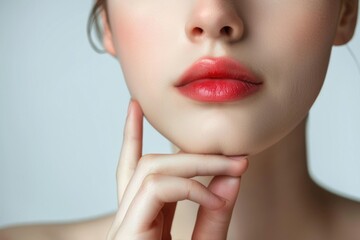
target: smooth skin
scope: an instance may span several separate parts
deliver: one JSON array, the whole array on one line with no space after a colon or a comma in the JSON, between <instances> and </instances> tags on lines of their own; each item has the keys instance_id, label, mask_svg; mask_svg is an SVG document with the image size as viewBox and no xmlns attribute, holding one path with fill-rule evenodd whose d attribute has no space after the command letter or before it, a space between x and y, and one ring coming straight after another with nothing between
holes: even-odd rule
<instances>
[{"instance_id":1,"label":"smooth skin","mask_svg":"<svg viewBox=\"0 0 360 240\"><path fill-rule=\"evenodd\" d=\"M108 52L121 61L128 86L134 100L130 103L117 175L119 208L117 213L97 219L75 223L14 227L0 231L0 240L17 239L70 239L83 240L163 239L182 239L251 240L356 239L360 234L360 203L337 196L317 186L311 179L307 171L305 134L307 114L321 87L332 45L344 45L352 38L356 24L358 0L260 0L224 1L217 0L179 1L158 0L151 2L136 0L109 0L111 27L105 23L104 45ZM176 94L169 79L173 79L187 67L211 44L216 49L226 49L225 53L232 53L264 75L266 88L250 101L244 101L231 105L210 107L186 101ZM163 134L183 150L174 154L141 156L143 114ZM234 28L233 35L219 35L223 22ZM153 11L163 8L178 10L175 16L172 11L166 11L154 18ZM247 159L232 159L224 155L239 155L245 152L251 153ZM172 23L182 27L171 27L160 18L172 19ZM169 62L172 56L181 56L172 51L179 51L184 58ZM247 11L240 7L240 14L234 10L236 4L247 6ZM186 20L186 37L181 31ZM204 34L192 30L200 26ZM209 16L217 21L206 21ZM252 14L250 7L259 14ZM152 27L144 28L144 22ZM161 63L169 63L166 69ZM140 58L145 64L138 64ZM256 65L262 65L261 72ZM174 43L180 44L174 49ZM186 49L189 54L183 54Z\"/></svg>"},{"instance_id":2,"label":"smooth skin","mask_svg":"<svg viewBox=\"0 0 360 240\"><path fill-rule=\"evenodd\" d=\"M234 205L239 190L241 175L246 171L244 188L239 198L248 196L255 207L259 208L258 201L254 196L265 201L268 209L255 209L248 203L250 216L245 209L240 215L235 208L236 219L243 217L253 225L253 221L249 216L255 219L258 223L249 228L248 232L253 232L252 237L237 238L232 235L227 239L324 239L355 239L360 233L360 207L358 203L336 196L321 189L311 182L308 176L303 178L302 174L306 171L305 165L291 163L292 167L277 161L270 163L277 165L270 168L266 165L255 163L266 159L254 159L254 169L249 168L247 159L230 159L223 156L182 154L166 155L149 155L141 156L142 136L142 124L143 118L141 109L137 101L132 101L129 107L129 111L124 130L124 139L117 172L119 210L116 215L105 216L100 218L76 223L39 225L14 227L6 229L0 231L0 240L15 240L19 239L36 240L64 239L85 240L114 239L190 239L190 237L169 237L175 205L171 203L185 199L191 200L202 205L198 215L194 214L194 208L183 202L178 202L180 213L184 210L186 215L192 214L196 221L194 231L190 228L193 239L224 239L227 234ZM295 210L291 211L284 203L280 206L286 211L279 211L275 208L276 215L267 216L275 206L271 203L277 197L271 197L278 189L287 191L285 185L294 186L291 182L298 180L297 186L307 186L307 190L320 201L313 212L313 219L307 219L313 227L310 232L302 226L310 226L305 223L292 225L292 220ZM197 175L226 175L215 178L208 189L188 178ZM277 228L277 219L285 212L285 218L290 224L285 223L278 233ZM291 194L302 204L301 198L296 198L296 189L291 189L292 193L287 192L283 200L292 203ZM262 220L257 219L257 215L268 222L272 235L264 228ZM183 225L177 233L188 230L180 214L178 222ZM272 176L284 171L283 167L289 171L284 178ZM288 137L284 142L292 142L299 137ZM299 212L306 212L307 208L303 203ZM331 211L321 211L328 208L327 204L333 207ZM202 164L209 159L215 164ZM304 192L300 196L310 199ZM296 145L301 145L301 141L295 140ZM179 158L183 159L183 164L179 164ZM301 221L301 214L295 214ZM327 206L321 209L320 205ZM293 169L297 172L295 177Z\"/></svg>"},{"instance_id":3,"label":"smooth skin","mask_svg":"<svg viewBox=\"0 0 360 240\"><path fill-rule=\"evenodd\" d=\"M165 137L184 152L203 154L244 155L254 156L271 147L290 133L305 119L321 88L325 77L331 52L333 45L342 45L351 39L357 14L356 8L357 0L192 0L188 1L167 0L146 1L142 0L107 0L109 22L104 21L104 48L119 61L129 90L133 99L139 102L148 122ZM226 56L242 63L262 80L261 90L242 100L229 103L215 104L197 102L183 96L175 86L182 73L200 58L206 56L217 57Z\"/></svg>"},{"instance_id":4,"label":"smooth skin","mask_svg":"<svg viewBox=\"0 0 360 240\"><path fill-rule=\"evenodd\" d=\"M140 106L136 101L131 101L129 108L129 114L125 128L124 141L118 169L118 188L119 210L109 234L108 239L146 239L150 240L165 239L171 239L171 227L177 202L185 199L201 204L193 235L195 239L226 239L227 232L233 208L237 198L240 185L240 176L247 169L248 161L244 157L232 159L224 156L186 154L182 153L167 155L148 155L142 156L142 122L143 116ZM216 176L207 188L192 178L196 176ZM212 164L208 164L210 160Z\"/></svg>"}]
</instances>

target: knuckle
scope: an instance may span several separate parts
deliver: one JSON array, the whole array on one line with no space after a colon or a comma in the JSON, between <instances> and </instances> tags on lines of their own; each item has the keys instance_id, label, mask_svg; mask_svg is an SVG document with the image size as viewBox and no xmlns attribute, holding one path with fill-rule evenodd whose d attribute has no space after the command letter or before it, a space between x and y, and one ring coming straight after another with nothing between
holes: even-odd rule
<instances>
[{"instance_id":1,"label":"knuckle","mask_svg":"<svg viewBox=\"0 0 360 240\"><path fill-rule=\"evenodd\" d=\"M157 174L150 174L146 176L143 182L142 186L143 188L148 190L151 189L155 189L158 185L161 178L161 176Z\"/></svg>"}]
</instances>

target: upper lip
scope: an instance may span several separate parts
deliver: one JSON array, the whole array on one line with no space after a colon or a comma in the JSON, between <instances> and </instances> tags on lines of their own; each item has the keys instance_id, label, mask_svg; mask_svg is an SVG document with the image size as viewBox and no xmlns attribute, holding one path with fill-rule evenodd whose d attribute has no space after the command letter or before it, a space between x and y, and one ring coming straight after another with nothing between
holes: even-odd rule
<instances>
[{"instance_id":1,"label":"upper lip","mask_svg":"<svg viewBox=\"0 0 360 240\"><path fill-rule=\"evenodd\" d=\"M211 57L204 57L195 62L189 69L185 71L183 75L178 79L176 86L179 87L198 80L205 79L231 79L238 80L252 84L262 84L262 83L255 74L248 69L243 65L231 58L227 57L221 57L217 58Z\"/></svg>"}]
</instances>

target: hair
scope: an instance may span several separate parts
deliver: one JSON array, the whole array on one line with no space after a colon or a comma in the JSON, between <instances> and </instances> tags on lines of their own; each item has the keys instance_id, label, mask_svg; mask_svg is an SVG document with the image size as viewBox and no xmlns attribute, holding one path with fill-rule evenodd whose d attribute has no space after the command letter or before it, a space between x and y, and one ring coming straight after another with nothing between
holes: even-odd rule
<instances>
[{"instance_id":1,"label":"hair","mask_svg":"<svg viewBox=\"0 0 360 240\"><path fill-rule=\"evenodd\" d=\"M92 48L97 52L100 53L105 53L107 52L103 49L99 49L96 45L92 37L92 32L93 26L95 29L95 34L97 39L102 43L102 30L99 18L100 13L103 11L107 12L107 4L106 0L96 0L94 5L91 10L90 13L87 24L87 36ZM109 23L109 19L107 13L106 15L106 19Z\"/></svg>"}]
</instances>

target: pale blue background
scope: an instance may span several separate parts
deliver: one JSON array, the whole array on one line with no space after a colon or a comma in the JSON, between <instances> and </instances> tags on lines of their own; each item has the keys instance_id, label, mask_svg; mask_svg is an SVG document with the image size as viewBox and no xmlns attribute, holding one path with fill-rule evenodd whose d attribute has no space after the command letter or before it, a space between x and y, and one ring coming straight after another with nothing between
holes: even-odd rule
<instances>
[{"instance_id":1,"label":"pale blue background","mask_svg":"<svg viewBox=\"0 0 360 240\"><path fill-rule=\"evenodd\" d=\"M65 221L93 217L116 210L115 170L122 140L122 131L129 97L118 63L109 55L99 55L91 49L86 36L86 23L92 0L67 0L59 1L37 0L23 0L5 1L0 2L0 226L32 222ZM360 75L348 51L343 47L335 48L326 85L314 108L310 124L310 170L316 180L330 189L360 200L360 126ZM170 152L170 144L146 123L145 132L144 153L157 152L163 153ZM360 59L360 33L349 45Z\"/></svg>"}]
</instances>

